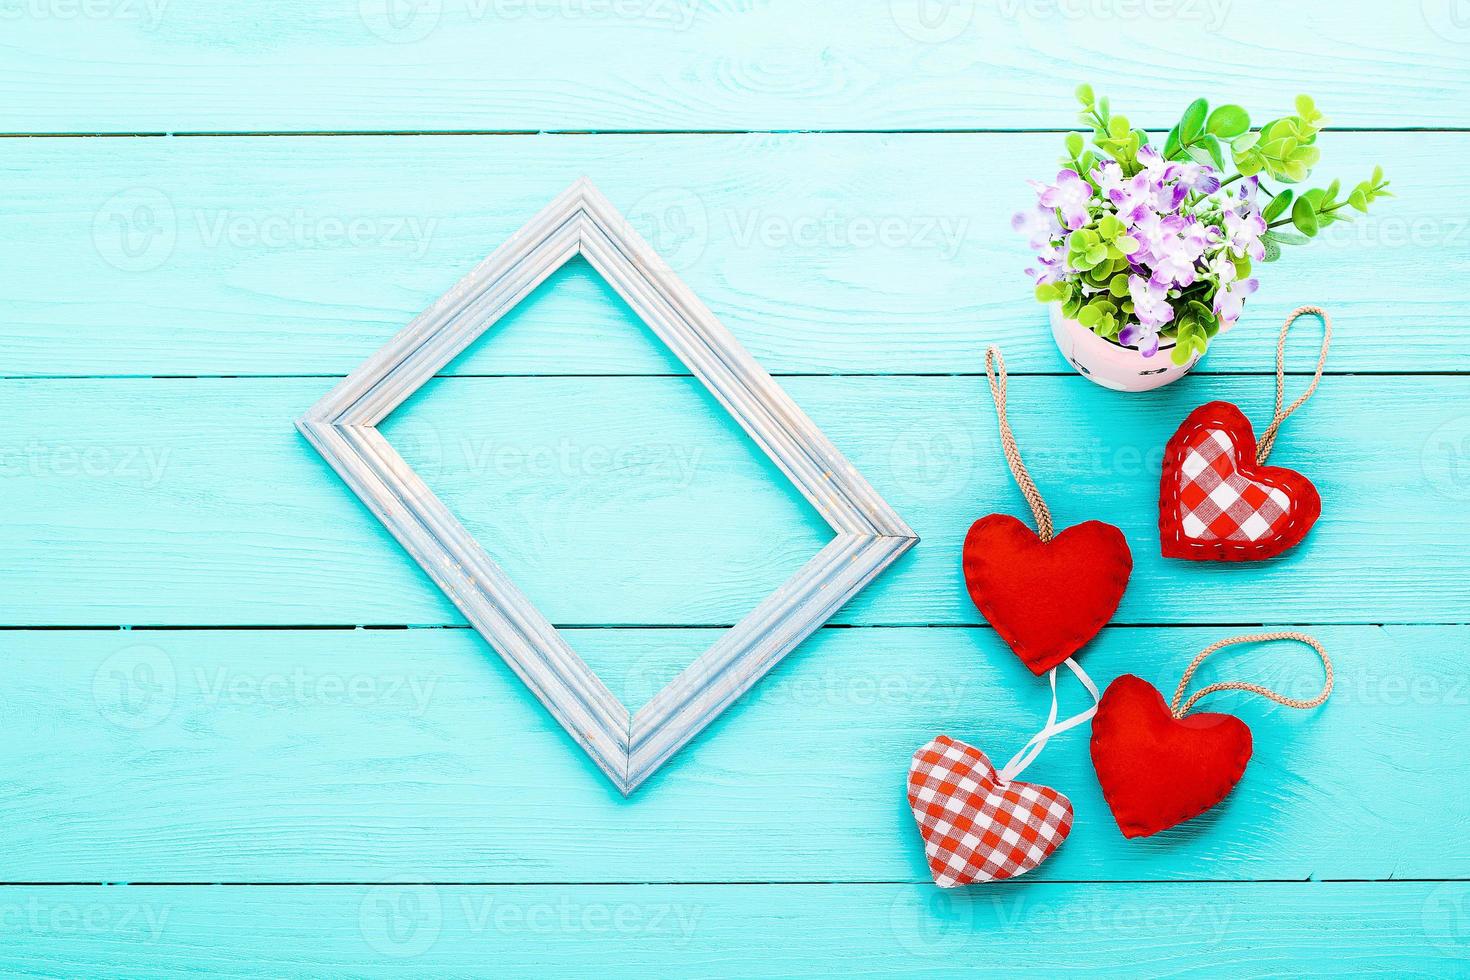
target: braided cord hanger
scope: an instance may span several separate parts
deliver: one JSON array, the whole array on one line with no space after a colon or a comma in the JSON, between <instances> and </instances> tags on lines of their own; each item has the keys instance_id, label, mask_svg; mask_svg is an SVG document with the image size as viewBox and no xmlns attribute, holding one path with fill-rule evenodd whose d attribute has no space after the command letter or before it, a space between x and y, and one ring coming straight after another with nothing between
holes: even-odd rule
<instances>
[{"instance_id":1,"label":"braided cord hanger","mask_svg":"<svg viewBox=\"0 0 1470 980\"><path fill-rule=\"evenodd\" d=\"M1007 388L1007 375L1003 357L999 348L992 345L987 348L985 359L987 377L996 409L1003 454L1023 496L1031 508L1038 528L1038 535L1043 543L1050 542L1055 534L1051 513L1023 462L1014 436L1008 421L1006 408Z\"/></svg>"},{"instance_id":2,"label":"braided cord hanger","mask_svg":"<svg viewBox=\"0 0 1470 980\"><path fill-rule=\"evenodd\" d=\"M1264 464L1269 456L1281 425L1311 397L1320 382L1324 369L1332 334L1331 316L1319 306L1305 305L1299 307L1289 314L1282 326L1278 341L1276 360L1276 389L1274 414L1271 422L1263 432L1257 447L1256 460L1257 464ZM1323 322L1324 330L1319 357L1312 380L1306 390L1288 407L1283 410L1285 374L1284 369L1285 345L1288 331L1296 319L1305 314L1315 315Z\"/></svg>"},{"instance_id":3,"label":"braided cord hanger","mask_svg":"<svg viewBox=\"0 0 1470 980\"><path fill-rule=\"evenodd\" d=\"M1317 707L1326 701L1332 690L1334 682L1334 673L1331 659L1322 644L1312 636L1297 631L1277 631L1239 636L1216 642L1199 653L1184 672L1170 705L1171 714L1177 719L1182 719L1198 701L1212 693L1229 690L1241 690L1256 694L1291 708L1306 709ZM1323 689L1316 697L1307 700L1293 699L1263 686L1246 682L1224 682L1208 685L1190 697L1181 708L1180 704L1189 683L1198 667L1213 653L1233 644L1270 642L1278 640L1293 640L1310 646L1319 654L1325 669L1325 681Z\"/></svg>"}]
</instances>

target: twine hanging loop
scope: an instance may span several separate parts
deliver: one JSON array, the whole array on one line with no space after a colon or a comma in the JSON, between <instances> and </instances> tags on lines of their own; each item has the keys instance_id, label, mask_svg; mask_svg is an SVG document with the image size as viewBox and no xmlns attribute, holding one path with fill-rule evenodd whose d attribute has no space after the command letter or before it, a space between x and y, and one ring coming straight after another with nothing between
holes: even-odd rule
<instances>
[{"instance_id":1,"label":"twine hanging loop","mask_svg":"<svg viewBox=\"0 0 1470 980\"><path fill-rule=\"evenodd\" d=\"M987 377L996 409L1003 454L1023 496L1032 510L1041 542L1050 542L1055 534L1050 511L1024 464L1008 421L1006 408L1007 388L1007 375L1003 357L999 348L993 344L987 348L985 359Z\"/></svg>"},{"instance_id":2,"label":"twine hanging loop","mask_svg":"<svg viewBox=\"0 0 1470 980\"><path fill-rule=\"evenodd\" d=\"M1284 321L1279 335L1276 358L1276 384L1275 407L1272 420L1262 434L1257 446L1256 464L1264 464L1268 458L1281 425L1311 397L1320 382L1324 369L1332 334L1331 316L1323 308L1313 305L1303 305L1294 310ZM1285 345L1288 332L1295 320L1305 314L1315 315L1322 321L1324 329L1319 357L1312 380L1304 392L1288 407L1283 410L1285 375L1284 369Z\"/></svg>"},{"instance_id":3,"label":"twine hanging loop","mask_svg":"<svg viewBox=\"0 0 1470 980\"><path fill-rule=\"evenodd\" d=\"M1334 682L1333 664L1324 646L1312 636L1297 631L1279 631L1246 635L1222 640L1209 646L1198 654L1184 672L1170 705L1171 714L1177 719L1182 719L1198 701L1212 693L1229 690L1241 690L1259 695L1279 704L1296 709L1310 709L1320 705L1326 701L1332 690ZM1270 642L1280 640L1291 640L1303 643L1313 648L1321 659L1325 669L1325 683L1320 693L1312 699L1305 700L1293 699L1260 685L1246 682L1222 682L1209 685L1197 692L1181 705L1185 691L1196 670L1209 656L1223 648L1236 644Z\"/></svg>"}]
</instances>

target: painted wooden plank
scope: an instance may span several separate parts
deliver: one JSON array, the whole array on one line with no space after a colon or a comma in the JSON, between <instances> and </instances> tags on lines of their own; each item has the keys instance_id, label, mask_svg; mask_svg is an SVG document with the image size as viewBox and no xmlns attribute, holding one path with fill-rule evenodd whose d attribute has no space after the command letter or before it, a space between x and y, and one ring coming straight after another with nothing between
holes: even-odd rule
<instances>
[{"instance_id":1,"label":"painted wooden plank","mask_svg":"<svg viewBox=\"0 0 1470 980\"><path fill-rule=\"evenodd\" d=\"M1470 122L1470 31L1453 0L1429 0L1389 10L1371 0L1344 0L1324 9L1259 0L1156 0L1146 3L1057 0L818 2L655 0L440 0L408 4L385 0L276 2L269 17L204 0L16 0L5 7L5 59L0 81L0 132L71 132L348 130L857 129L1070 126L1072 88L1081 80L1103 81L1137 121L1168 126L1195 92L1269 111L1298 91L1313 91L1340 124L1354 126L1451 125Z\"/></svg>"},{"instance_id":2,"label":"painted wooden plank","mask_svg":"<svg viewBox=\"0 0 1470 980\"><path fill-rule=\"evenodd\" d=\"M456 624L462 619L290 426L331 385L327 379L111 380L0 383L0 445L4 450L7 534L0 536L0 623L16 625ZM386 436L555 625L725 625L736 622L830 540L830 530L713 405L691 377L675 378L462 378L434 380L382 427ZM1325 515L1305 545L1273 562L1240 567L1162 561L1157 555L1157 466L1165 440L1192 407L1214 397L1233 399L1257 422L1270 411L1271 383L1267 377L1198 378L1146 395L1119 397L1076 377L1015 378L1010 389L1016 435L1060 525L1101 517L1118 522L1132 542L1137 567L1120 622L1460 622L1470 596L1470 559L1453 529L1464 526L1468 377L1332 377L1284 430L1272 460L1307 471L1326 499ZM992 407L978 378L786 378L785 389L924 541L839 615L841 623L913 624L978 622L958 575L959 544L970 522L991 511L1025 512L1000 458Z\"/></svg>"},{"instance_id":3,"label":"painted wooden plank","mask_svg":"<svg viewBox=\"0 0 1470 980\"><path fill-rule=\"evenodd\" d=\"M164 975L413 977L497 975L591 977L859 977L991 975L1050 977L1073 971L1093 976L1218 976L1224 963L1232 976L1339 976L1347 963L1355 973L1410 977L1459 975L1467 952L1464 905L1470 884L1396 883L1299 883L1130 885L1010 884L940 896L930 887L882 885L812 886L440 886L406 883L305 888L10 887L0 892L7 941L0 949L0 966L10 975L145 977Z\"/></svg>"},{"instance_id":4,"label":"painted wooden plank","mask_svg":"<svg viewBox=\"0 0 1470 980\"><path fill-rule=\"evenodd\" d=\"M758 136L598 136L0 141L5 235L0 243L3 375L345 374L441 295L577 176L588 174L767 369L777 373L978 373L985 343L1001 342L1014 372L1067 371L1022 271L1031 260L1008 218L1034 196L1024 181L1053 169L1060 139L1054 134L762 135ZM1470 228L1455 175L1470 146L1468 134L1331 133L1322 174L1352 179L1383 163L1398 195L1357 225L1341 225L1269 269L1247 316L1203 364L1209 372L1269 371L1276 329L1285 312L1304 301L1326 304L1339 318L1332 370L1466 371L1461 283L1470 271ZM450 373L665 373L682 371L589 267L582 262L558 274ZM1298 363L1313 363L1309 338Z\"/></svg>"},{"instance_id":5,"label":"painted wooden plank","mask_svg":"<svg viewBox=\"0 0 1470 980\"><path fill-rule=\"evenodd\" d=\"M908 756L937 733L970 740L1002 763L1042 724L1048 692L986 629L826 629L812 637L627 801L499 660L468 630L0 632L7 684L5 761L0 782L0 881L267 882L414 880L508 882L928 881L919 840L903 797ZM1059 880L1470 878L1470 786L1462 756L1470 728L1470 670L1463 657L1470 627L1312 627L1335 657L1338 687L1318 712L1291 711L1239 693L1213 696L1205 707L1239 714L1253 729L1257 752L1228 803L1202 819L1146 841L1125 841L1106 810L1087 755L1086 730L1057 739L1026 776L1069 794L1078 815L1070 840L1034 877ZM711 642L714 630L568 630L568 640L631 709L642 704ZM1170 692L1194 652L1238 630L1219 628L1110 628L1080 659L1099 683L1132 671ZM1197 683L1249 678L1301 697L1318 689L1321 670L1310 650L1289 645L1221 654L1206 664ZM1063 710L1086 703L1079 685L1063 683Z\"/></svg>"}]
</instances>

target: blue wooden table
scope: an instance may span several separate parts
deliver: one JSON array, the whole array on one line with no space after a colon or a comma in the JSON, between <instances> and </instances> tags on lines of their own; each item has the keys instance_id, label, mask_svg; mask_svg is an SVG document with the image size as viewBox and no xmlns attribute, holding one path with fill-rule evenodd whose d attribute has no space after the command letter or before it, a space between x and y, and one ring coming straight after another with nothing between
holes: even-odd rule
<instances>
[{"instance_id":1,"label":"blue wooden table","mask_svg":"<svg viewBox=\"0 0 1470 980\"><path fill-rule=\"evenodd\" d=\"M305 0L243 6L203 0L0 0L0 663L0 973L54 975L881 975L998 968L1010 972L1461 974L1470 962L1470 548L1470 384L1464 287L1470 268L1470 19L1462 3L914 0ZM624 801L292 428L293 419L579 174L593 178L924 540L638 792ZM628 704L639 704L822 545L824 526L586 265L572 264L387 422L386 435ZM1062 851L1026 880L946 893L932 887L903 794L908 754L938 732L974 741L1003 759L1039 725L1047 694L980 622L958 576L958 543L975 517L1025 508L1001 462L980 356L1000 342L1012 367L1012 423L1060 524L1105 517L1126 530L1138 564L1118 619L1083 656L1098 680L1132 671L1167 689L1203 645L1260 624L1309 629L1333 651L1339 687L1320 712L1289 712L1237 694L1213 699L1252 726L1257 755L1231 799L1204 818L1148 841L1124 841L1102 803L1081 731L1058 741L1027 774L1072 796L1078 823ZM1146 396L1109 394L1065 369L1021 272L1026 249L1007 221L1053 164L1084 79L1145 127L1166 128L1195 94L1243 103L1262 119L1309 91L1332 119L1319 174L1357 180L1381 162L1399 196L1269 269L1245 319L1185 382ZM1155 501L1162 444L1192 406L1220 396L1268 418L1274 333L1285 311L1307 301L1332 309L1339 329L1320 394L1285 427L1272 461L1302 468L1324 493L1325 516L1303 547L1266 565L1209 568L1158 559ZM1275 651L1206 668L1305 695L1318 683L1309 653ZM1315 355L1304 329L1288 347L1296 386Z\"/></svg>"}]
</instances>

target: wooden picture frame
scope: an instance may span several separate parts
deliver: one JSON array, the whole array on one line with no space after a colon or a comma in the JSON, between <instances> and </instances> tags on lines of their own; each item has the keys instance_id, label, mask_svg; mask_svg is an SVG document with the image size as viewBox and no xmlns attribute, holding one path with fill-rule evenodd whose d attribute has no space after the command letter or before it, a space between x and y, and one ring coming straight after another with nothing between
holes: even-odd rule
<instances>
[{"instance_id":1,"label":"wooden picture frame","mask_svg":"<svg viewBox=\"0 0 1470 980\"><path fill-rule=\"evenodd\" d=\"M628 795L918 539L909 528L587 179L578 180L482 263L320 400L297 423L297 427L621 791ZM638 711L630 713L376 429L383 419L568 260L580 254L593 266L732 416L827 521L835 533L833 540Z\"/></svg>"}]
</instances>

